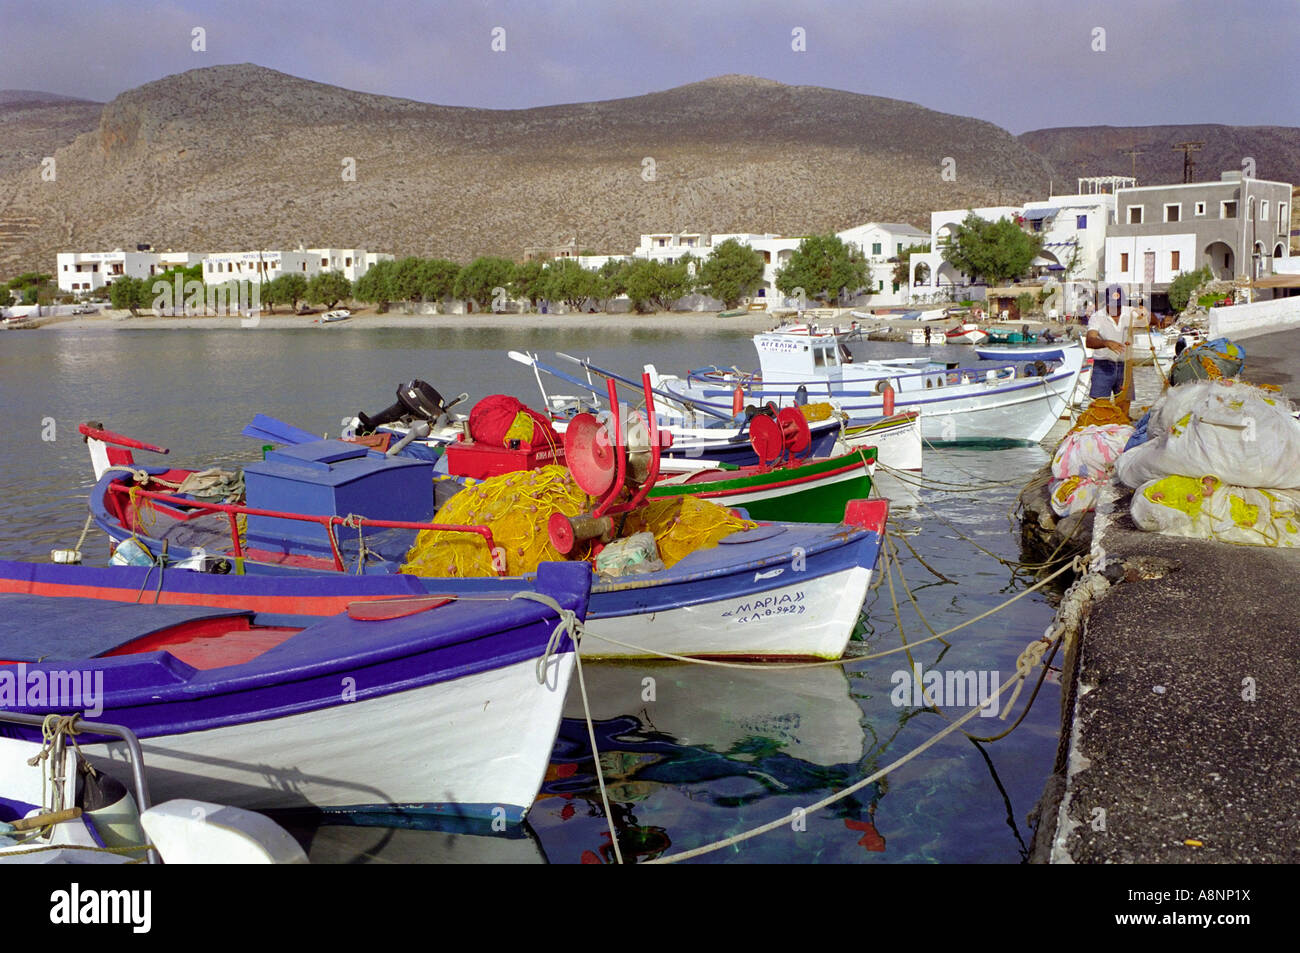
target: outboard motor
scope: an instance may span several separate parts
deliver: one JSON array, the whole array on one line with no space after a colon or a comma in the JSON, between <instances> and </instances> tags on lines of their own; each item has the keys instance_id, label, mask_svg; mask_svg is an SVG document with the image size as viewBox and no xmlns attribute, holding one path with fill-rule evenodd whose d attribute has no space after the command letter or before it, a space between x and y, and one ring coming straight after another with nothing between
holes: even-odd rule
<instances>
[{"instance_id":1,"label":"outboard motor","mask_svg":"<svg viewBox=\"0 0 1300 953\"><path fill-rule=\"evenodd\" d=\"M394 423L407 416L415 420L425 420L432 425L447 409L439 392L423 380L416 379L400 386L396 391L397 402L381 411L373 417L362 413L357 414L361 433L370 433L382 426Z\"/></svg>"}]
</instances>

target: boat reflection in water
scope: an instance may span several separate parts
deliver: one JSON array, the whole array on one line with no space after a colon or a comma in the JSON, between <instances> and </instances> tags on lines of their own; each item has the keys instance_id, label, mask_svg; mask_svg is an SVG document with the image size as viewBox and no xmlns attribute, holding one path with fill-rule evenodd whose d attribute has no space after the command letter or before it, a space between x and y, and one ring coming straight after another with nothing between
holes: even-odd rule
<instances>
[{"instance_id":1,"label":"boat reflection in water","mask_svg":"<svg viewBox=\"0 0 1300 953\"><path fill-rule=\"evenodd\" d=\"M587 665L586 685L610 807L625 862L650 860L668 854L674 822L699 830L698 803L719 809L718 838L780 816L773 799L797 798L805 805L870 773L863 766L877 757L882 739L868 740L863 711L852 692L853 680L840 665L784 670L763 667L736 669L670 662ZM608 863L614 860L592 760L581 695L576 686L569 694L551 766L531 816L549 857L556 862ZM827 809L827 816L842 819L844 833L869 851L884 852L885 841L874 828L875 803L885 788L873 784Z\"/></svg>"}]
</instances>

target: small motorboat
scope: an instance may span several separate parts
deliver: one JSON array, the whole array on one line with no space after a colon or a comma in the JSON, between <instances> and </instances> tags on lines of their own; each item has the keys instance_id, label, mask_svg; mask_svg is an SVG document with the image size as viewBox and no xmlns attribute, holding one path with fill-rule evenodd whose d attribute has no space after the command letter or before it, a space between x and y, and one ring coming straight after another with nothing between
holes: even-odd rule
<instances>
[{"instance_id":1,"label":"small motorboat","mask_svg":"<svg viewBox=\"0 0 1300 953\"><path fill-rule=\"evenodd\" d=\"M314 323L324 324L340 322L349 319L353 314L345 308L326 312L318 319L314 319Z\"/></svg>"},{"instance_id":2,"label":"small motorboat","mask_svg":"<svg viewBox=\"0 0 1300 953\"><path fill-rule=\"evenodd\" d=\"M989 333L974 323L966 322L945 331L945 337L948 344L965 344L978 345L988 341Z\"/></svg>"}]
</instances>

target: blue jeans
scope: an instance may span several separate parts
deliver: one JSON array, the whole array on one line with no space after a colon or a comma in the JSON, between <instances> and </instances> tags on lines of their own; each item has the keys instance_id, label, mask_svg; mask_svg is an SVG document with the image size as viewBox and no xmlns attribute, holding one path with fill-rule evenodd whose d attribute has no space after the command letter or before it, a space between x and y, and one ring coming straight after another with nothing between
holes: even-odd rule
<instances>
[{"instance_id":1,"label":"blue jeans","mask_svg":"<svg viewBox=\"0 0 1300 953\"><path fill-rule=\"evenodd\" d=\"M1115 361L1098 358L1094 359L1089 397L1094 398L1110 397L1122 391L1125 371L1125 363L1121 361Z\"/></svg>"}]
</instances>

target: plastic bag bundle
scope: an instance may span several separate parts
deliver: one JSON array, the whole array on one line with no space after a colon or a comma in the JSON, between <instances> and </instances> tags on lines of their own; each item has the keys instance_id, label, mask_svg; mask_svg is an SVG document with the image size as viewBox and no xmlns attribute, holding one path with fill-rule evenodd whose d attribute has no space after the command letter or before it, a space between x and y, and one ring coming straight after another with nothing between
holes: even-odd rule
<instances>
[{"instance_id":1,"label":"plastic bag bundle","mask_svg":"<svg viewBox=\"0 0 1300 953\"><path fill-rule=\"evenodd\" d=\"M1228 543L1280 547L1300 547L1300 491L1264 489L1227 484L1211 476L1200 477L1170 476L1143 484L1134 495L1131 507L1132 518L1141 529L1168 535L1215 540Z\"/></svg>"},{"instance_id":2,"label":"plastic bag bundle","mask_svg":"<svg viewBox=\"0 0 1300 953\"><path fill-rule=\"evenodd\" d=\"M1053 458L1052 473L1056 480L1074 476L1093 478L1108 477L1134 430L1130 424L1109 424L1088 427L1070 433L1060 443Z\"/></svg>"},{"instance_id":3,"label":"plastic bag bundle","mask_svg":"<svg viewBox=\"0 0 1300 953\"><path fill-rule=\"evenodd\" d=\"M616 539L603 548L596 558L595 567L598 574L605 576L622 576L656 571L666 567L659 558L658 551L653 535L647 532L641 532L625 538Z\"/></svg>"},{"instance_id":4,"label":"plastic bag bundle","mask_svg":"<svg viewBox=\"0 0 1300 953\"><path fill-rule=\"evenodd\" d=\"M1300 423L1294 418L1291 403L1274 392L1240 382L1204 381L1170 389L1151 410L1147 442L1124 453L1116 463L1116 476L1131 489L1170 475L1199 476L1209 474L1235 486L1300 489Z\"/></svg>"},{"instance_id":5,"label":"plastic bag bundle","mask_svg":"<svg viewBox=\"0 0 1300 953\"><path fill-rule=\"evenodd\" d=\"M1051 484L1050 503L1054 513L1060 517L1091 511L1095 506L1098 493L1101 487L1111 482L1109 477L1095 478L1080 476L1071 476L1058 480L1053 480Z\"/></svg>"}]
</instances>

